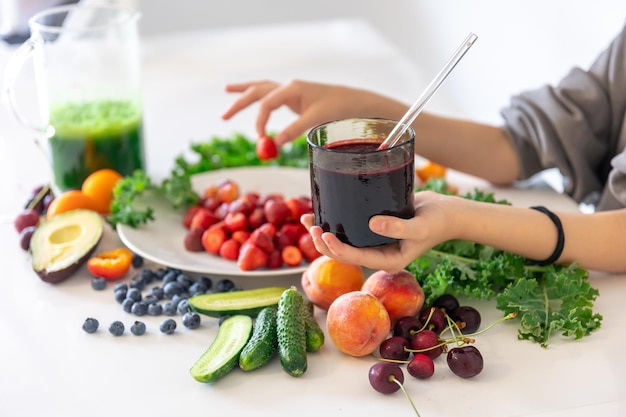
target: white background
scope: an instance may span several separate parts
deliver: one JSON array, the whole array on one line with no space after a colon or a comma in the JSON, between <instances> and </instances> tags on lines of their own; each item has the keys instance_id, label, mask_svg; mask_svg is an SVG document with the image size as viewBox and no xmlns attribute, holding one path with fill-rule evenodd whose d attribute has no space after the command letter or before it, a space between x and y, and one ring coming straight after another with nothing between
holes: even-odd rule
<instances>
[{"instance_id":1,"label":"white background","mask_svg":"<svg viewBox=\"0 0 626 417\"><path fill-rule=\"evenodd\" d=\"M626 21L626 2L615 0L533 0L517 1L483 0L466 1L458 0L359 0L321 0L311 1L275 0L176 0L129 0L143 12L141 30L146 36L166 31L202 28L217 28L246 25L264 25L276 23L344 17L363 17L407 55L422 73L416 74L426 86L469 32L475 32L480 38L428 106L431 111L496 123L500 122L499 111L513 94L548 83L555 83L574 66L587 67L621 29ZM422 91L407 91L402 100L412 102ZM366 86L377 91L377 85Z\"/></svg>"}]
</instances>

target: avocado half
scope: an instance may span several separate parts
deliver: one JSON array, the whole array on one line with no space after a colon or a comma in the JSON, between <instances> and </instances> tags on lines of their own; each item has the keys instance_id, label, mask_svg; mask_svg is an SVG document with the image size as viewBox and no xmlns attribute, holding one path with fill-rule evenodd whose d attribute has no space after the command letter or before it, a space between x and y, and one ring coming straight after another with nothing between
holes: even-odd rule
<instances>
[{"instance_id":1,"label":"avocado half","mask_svg":"<svg viewBox=\"0 0 626 417\"><path fill-rule=\"evenodd\" d=\"M76 272L80 267L91 255L103 236L103 221L100 215L92 210L77 209L60 214L39 225L32 236L30 246L32 258L32 266L34 270L43 281L50 283L57 283L66 279Z\"/></svg>"}]
</instances>

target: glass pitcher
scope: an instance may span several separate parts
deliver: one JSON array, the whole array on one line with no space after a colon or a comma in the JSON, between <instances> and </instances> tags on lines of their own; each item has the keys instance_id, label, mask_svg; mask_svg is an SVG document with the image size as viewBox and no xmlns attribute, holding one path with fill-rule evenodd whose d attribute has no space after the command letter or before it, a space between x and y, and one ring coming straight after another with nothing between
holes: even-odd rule
<instances>
[{"instance_id":1,"label":"glass pitcher","mask_svg":"<svg viewBox=\"0 0 626 417\"><path fill-rule=\"evenodd\" d=\"M56 192L80 188L83 181L90 173L103 168L111 168L123 175L128 175L137 169L145 169L138 25L139 13L133 10L114 6L82 5L78 4L50 8L36 14L29 20L31 35L14 53L5 68L4 93L10 111L23 125L36 130L44 136L48 155L52 166L52 186ZM31 60L33 64L40 120L36 121L24 115L17 101L16 81L25 64Z\"/></svg>"}]
</instances>

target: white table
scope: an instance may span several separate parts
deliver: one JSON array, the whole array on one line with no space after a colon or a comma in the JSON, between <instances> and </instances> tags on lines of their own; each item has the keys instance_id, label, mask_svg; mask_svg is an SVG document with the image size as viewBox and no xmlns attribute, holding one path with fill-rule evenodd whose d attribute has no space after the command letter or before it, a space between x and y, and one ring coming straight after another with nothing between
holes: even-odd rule
<instances>
[{"instance_id":1,"label":"white table","mask_svg":"<svg viewBox=\"0 0 626 417\"><path fill-rule=\"evenodd\" d=\"M29 190L49 177L30 139L32 135L19 127L2 107L0 111L1 188L0 250L3 268L0 304L0 413L4 416L260 415L264 416L413 415L409 405L401 393L383 397L370 387L366 377L373 358L353 358L340 354L329 340L319 353L310 355L308 373L296 380L282 371L277 361L248 375L237 370L214 385L198 384L187 372L215 336L218 321L204 318L202 328L191 331L180 325L174 336L161 335L157 325L164 317L143 317L149 332L140 338L128 333L116 339L105 331L111 321L120 319L129 327L136 317L122 311L110 290L94 291L85 270L59 285L43 284L30 269L29 256L21 251L11 221ZM218 117L233 98L222 91L224 83L259 78L285 80L295 77L368 86L411 102L425 81L404 57L362 21L342 20L285 26L182 33L144 40L143 52L147 143L149 171L156 178L167 174L175 156L187 149L190 141L201 141L213 135L229 135L236 131L253 134L254 108L228 123ZM580 341L553 339L548 349L516 339L516 324L503 324L476 338L485 359L485 370L478 377L466 381L452 375L440 358L434 378L425 382L407 378L406 387L423 417L586 417L590 415L618 417L626 416L626 360L620 352L626 344L621 307L626 288L626 277L591 273L591 282L600 292L595 309L605 317L600 331ZM494 190L498 195L519 203L540 203L563 209L576 210L574 203L547 190ZM298 284L298 275L273 279L234 279L239 287ZM501 316L492 302L475 303L487 323ZM91 336L80 329L84 318L97 317L102 328ZM101 245L102 250L120 243L110 229ZM288 112L278 112L271 124L275 129L290 119ZM488 185L460 176L450 178L463 185ZM4 66L11 49L0 47L0 69ZM317 318L324 324L324 313L317 311Z\"/></svg>"}]
</instances>

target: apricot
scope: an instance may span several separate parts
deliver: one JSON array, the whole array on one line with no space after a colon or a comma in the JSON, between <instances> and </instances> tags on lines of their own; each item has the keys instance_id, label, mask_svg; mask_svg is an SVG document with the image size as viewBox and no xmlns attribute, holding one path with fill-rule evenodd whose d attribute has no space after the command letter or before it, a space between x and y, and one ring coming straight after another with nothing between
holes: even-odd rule
<instances>
[{"instance_id":1,"label":"apricot","mask_svg":"<svg viewBox=\"0 0 626 417\"><path fill-rule=\"evenodd\" d=\"M328 309L326 324L329 337L337 349L348 355L358 357L369 355L376 350L379 346L389 335L391 328L391 322L387 311L382 303L372 294L362 291L352 291L337 297Z\"/></svg>"},{"instance_id":2,"label":"apricot","mask_svg":"<svg viewBox=\"0 0 626 417\"><path fill-rule=\"evenodd\" d=\"M361 267L357 265L341 262L326 256L320 256L314 260L303 273L301 279L301 285L306 296L311 302L321 309L326 311L334 300L341 295L353 291L360 290L363 284L365 277L364 273Z\"/></svg>"},{"instance_id":3,"label":"apricot","mask_svg":"<svg viewBox=\"0 0 626 417\"><path fill-rule=\"evenodd\" d=\"M425 296L422 288L414 275L405 270L392 274L382 270L373 273L366 279L362 287L362 291L368 292L378 298L385 307L390 317L391 322L394 323L402 317L409 316L415 316L420 310L423 305Z\"/></svg>"}]
</instances>

